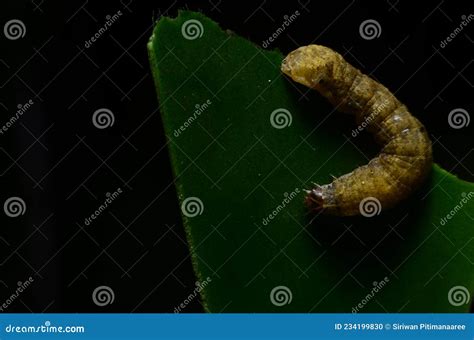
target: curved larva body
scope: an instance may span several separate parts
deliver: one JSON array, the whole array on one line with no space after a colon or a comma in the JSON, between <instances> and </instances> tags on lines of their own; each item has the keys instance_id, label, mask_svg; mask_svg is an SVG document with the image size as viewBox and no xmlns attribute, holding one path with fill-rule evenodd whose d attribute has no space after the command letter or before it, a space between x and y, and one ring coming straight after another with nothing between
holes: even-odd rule
<instances>
[{"instance_id":1,"label":"curved larva body","mask_svg":"<svg viewBox=\"0 0 474 340\"><path fill-rule=\"evenodd\" d=\"M367 164L356 169L352 172L335 179L332 183L314 188L307 193L306 202L310 209L316 211L323 210L324 213L347 216L360 214L359 203L367 197L375 197L384 209L391 207L408 196L423 180L430 171L432 163L432 153L431 142L422 124L408 112L406 106L399 102L389 90L379 83L365 75L345 61L341 55L326 47L317 45L310 45L299 48L288 55L283 62L281 68L283 72L299 83L315 89L324 96L341 111L354 115L358 124L365 122L366 129L375 135L375 139L382 147L381 153Z\"/></svg>"}]
</instances>

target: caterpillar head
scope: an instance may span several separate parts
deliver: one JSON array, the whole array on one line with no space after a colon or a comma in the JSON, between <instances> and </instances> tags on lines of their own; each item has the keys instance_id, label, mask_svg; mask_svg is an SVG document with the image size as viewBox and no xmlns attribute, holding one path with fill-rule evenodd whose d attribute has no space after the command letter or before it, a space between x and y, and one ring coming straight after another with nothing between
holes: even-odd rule
<instances>
[{"instance_id":1,"label":"caterpillar head","mask_svg":"<svg viewBox=\"0 0 474 340\"><path fill-rule=\"evenodd\" d=\"M334 65L338 60L340 56L333 51L326 47L318 45L307 45L299 48L289 53L282 63L281 67L281 71L295 81L308 87L313 88L319 91L324 91L324 83L332 77L332 72Z\"/></svg>"},{"instance_id":2,"label":"caterpillar head","mask_svg":"<svg viewBox=\"0 0 474 340\"><path fill-rule=\"evenodd\" d=\"M318 185L316 185L313 189L309 190L305 190L306 194L304 201L305 206L308 208L311 213L317 213L321 212L324 208L324 203L323 192L322 188Z\"/></svg>"}]
</instances>

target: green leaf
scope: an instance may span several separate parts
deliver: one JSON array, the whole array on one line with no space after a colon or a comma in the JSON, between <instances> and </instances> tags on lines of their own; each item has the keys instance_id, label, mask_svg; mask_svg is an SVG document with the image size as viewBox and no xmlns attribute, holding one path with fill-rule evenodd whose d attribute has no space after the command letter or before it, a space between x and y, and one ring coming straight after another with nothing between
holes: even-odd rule
<instances>
[{"instance_id":1,"label":"green leaf","mask_svg":"<svg viewBox=\"0 0 474 340\"><path fill-rule=\"evenodd\" d=\"M276 51L266 51L246 40L222 29L201 13L181 12L176 19L162 18L157 24L148 47L178 193L195 270L203 288L202 294L206 309L211 312L468 312L469 294L474 288L474 230L473 225L474 185L460 180L435 165L428 181L407 201L374 217L339 218L318 216L311 222L303 205L302 188L310 187L310 181L324 184L331 181L331 175L340 176L368 162L361 150L375 154L377 150L369 136L348 137L355 126L352 118L338 113L317 93L295 85L280 73L282 55ZM285 128L275 128L271 123L272 112L279 109L292 120ZM281 291L271 299L271 291Z\"/></svg>"}]
</instances>

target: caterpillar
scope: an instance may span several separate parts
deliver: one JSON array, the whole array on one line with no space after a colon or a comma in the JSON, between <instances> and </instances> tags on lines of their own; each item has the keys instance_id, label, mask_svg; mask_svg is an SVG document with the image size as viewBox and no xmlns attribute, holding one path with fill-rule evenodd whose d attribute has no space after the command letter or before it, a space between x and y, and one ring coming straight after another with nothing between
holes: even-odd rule
<instances>
[{"instance_id":1,"label":"caterpillar","mask_svg":"<svg viewBox=\"0 0 474 340\"><path fill-rule=\"evenodd\" d=\"M311 212L315 212L340 216L352 216L362 214L361 203L369 198L375 199L380 209L390 208L406 198L421 184L430 171L432 163L432 145L425 128L388 89L350 64L338 53L327 47L319 45L307 45L299 48L289 53L282 62L281 71L295 81L317 91L340 111L354 115L358 125L363 124L368 132L372 133L381 149L380 153L367 164L357 168L349 173L334 179L331 183L323 185L314 184L311 190L306 190L305 204Z\"/></svg>"}]
</instances>

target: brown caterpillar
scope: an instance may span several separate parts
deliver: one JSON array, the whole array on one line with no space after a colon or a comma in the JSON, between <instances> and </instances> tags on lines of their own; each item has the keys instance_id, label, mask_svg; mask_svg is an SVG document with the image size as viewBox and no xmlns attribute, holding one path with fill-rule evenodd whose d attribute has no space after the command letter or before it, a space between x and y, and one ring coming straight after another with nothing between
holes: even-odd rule
<instances>
[{"instance_id":1,"label":"brown caterpillar","mask_svg":"<svg viewBox=\"0 0 474 340\"><path fill-rule=\"evenodd\" d=\"M306 193L305 203L311 211L342 216L364 214L359 206L369 198L374 198L382 208L390 208L408 196L415 188L421 184L431 169L432 161L432 151L431 142L423 125L411 115L405 105L399 102L389 90L345 61L341 55L327 47L316 45L309 45L297 49L289 54L282 62L281 70L295 81L316 90L341 111L355 115L358 124L365 124L367 130L375 135L375 140L382 148L380 154L368 163L343 176L334 179L332 183L320 186L316 185Z\"/></svg>"}]
</instances>

